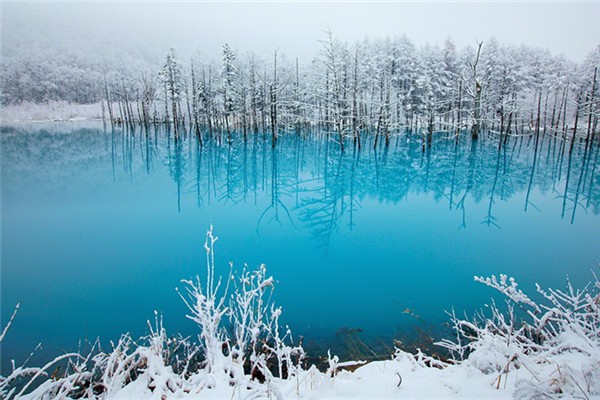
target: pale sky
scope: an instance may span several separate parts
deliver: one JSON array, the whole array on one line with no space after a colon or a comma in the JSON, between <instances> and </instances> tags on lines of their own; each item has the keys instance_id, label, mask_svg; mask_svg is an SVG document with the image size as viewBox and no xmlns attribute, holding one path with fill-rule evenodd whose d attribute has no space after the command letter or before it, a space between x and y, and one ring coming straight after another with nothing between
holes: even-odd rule
<instances>
[{"instance_id":1,"label":"pale sky","mask_svg":"<svg viewBox=\"0 0 600 400\"><path fill-rule=\"evenodd\" d=\"M22 52L33 43L44 46L49 42L67 43L71 46L94 48L100 43L120 48L141 50L162 55L171 46L186 55L198 50L205 54L218 57L222 44L226 42L239 51L252 51L263 57L278 49L291 58L298 57L306 63L315 55L324 29L330 27L339 39L351 42L367 37L371 38L406 35L417 45L441 43L448 37L452 37L459 48L495 36L500 43L524 44L543 48L579 62L600 43L600 2L323 2L141 2L121 2L14 3L2 1L3 46L5 50L18 46Z\"/></svg>"}]
</instances>

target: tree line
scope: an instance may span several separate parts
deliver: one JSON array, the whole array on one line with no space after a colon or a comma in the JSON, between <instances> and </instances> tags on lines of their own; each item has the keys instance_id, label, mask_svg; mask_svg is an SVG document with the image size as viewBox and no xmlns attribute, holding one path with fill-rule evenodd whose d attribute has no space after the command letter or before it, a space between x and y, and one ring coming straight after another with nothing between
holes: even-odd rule
<instances>
[{"instance_id":1,"label":"tree line","mask_svg":"<svg viewBox=\"0 0 600 400\"><path fill-rule=\"evenodd\" d=\"M317 54L309 63L301 64L298 59L290 60L275 50L266 59L250 54L240 54L225 43L220 60L209 61L197 58L181 61L173 48L168 52L159 71L114 74L110 71L90 74L87 80L79 73L56 87L75 86L61 95L60 89L52 95L80 102L101 100L109 121L116 125L165 124L174 129L176 138L182 128L191 130L201 137L213 137L230 143L233 135L269 134L272 145L276 144L279 135L288 133L323 132L343 148L351 144L359 148L364 144L364 135L373 135L372 146L388 146L392 135L409 130L422 134L423 149L429 145L435 132L454 132L455 137L469 135L476 140L482 132L491 134L501 142L511 136L545 133L565 139L579 137L591 144L597 136L599 105L597 68L600 63L600 46L592 51L582 63L578 64L539 48L499 44L494 38L458 50L450 38L441 45L428 45L417 48L407 36L349 43L341 41L330 31L325 31ZM13 68L2 73L3 103L42 99L50 91L40 85L48 85L48 77L38 76L31 79L39 90L23 90L26 80Z\"/></svg>"}]
</instances>

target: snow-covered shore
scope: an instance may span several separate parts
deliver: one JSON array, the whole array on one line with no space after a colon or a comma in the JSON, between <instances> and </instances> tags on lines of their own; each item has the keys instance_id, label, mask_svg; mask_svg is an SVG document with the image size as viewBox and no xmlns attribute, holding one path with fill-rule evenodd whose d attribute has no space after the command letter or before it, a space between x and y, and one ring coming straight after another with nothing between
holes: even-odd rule
<instances>
[{"instance_id":1,"label":"snow-covered shore","mask_svg":"<svg viewBox=\"0 0 600 400\"><path fill-rule=\"evenodd\" d=\"M149 374L142 377L107 398L115 399L181 397L222 399L241 398L272 399L423 399L431 398L446 399L511 399L515 390L515 380L510 381L507 385L497 389L493 386L493 378L470 366L451 366L443 369L431 368L415 360L409 353L398 353L396 359L369 363L352 372L341 371L332 377L315 369L306 370L287 380L274 379L261 390L254 390L233 385L226 378L214 380L214 388L204 388L188 394L182 391L175 393L162 392L149 389L148 385L151 380ZM522 385L517 389L522 393L526 392L528 388ZM535 389L530 389L533 394Z\"/></svg>"},{"instance_id":2,"label":"snow-covered shore","mask_svg":"<svg viewBox=\"0 0 600 400\"><path fill-rule=\"evenodd\" d=\"M24 102L20 104L12 105L3 105L0 109L0 122L5 123L36 122L47 121L69 121L92 120L101 120L103 116L102 113L102 107L100 103L86 104L81 104L71 103L64 101L53 101L46 103L42 103Z\"/></svg>"},{"instance_id":3,"label":"snow-covered shore","mask_svg":"<svg viewBox=\"0 0 600 400\"><path fill-rule=\"evenodd\" d=\"M334 365L326 372L320 372L316 368L298 369L286 379L272 377L261 383L247 375L233 379L231 375L222 371L210 373L204 370L185 379L164 364L164 360L147 347L148 361L142 373L134 380L126 384L107 387L105 395L96 398L115 399L165 399L169 398L256 399L428 399L516 399L520 400L559 399L600 399L597 391L590 393L585 386L579 387L577 392L561 392L561 385L576 383L568 372L570 368L583 370L590 367L587 357L574 354L566 355L560 362L548 359L546 363L511 369L506 372L483 372L470 361L439 367L432 366L427 358L417 356L398 350L392 360L367 363L351 373ZM28 395L24 399L48 398L49 389L57 384L50 380ZM561 366L568 367L561 373ZM56 390L50 397L57 395Z\"/></svg>"}]
</instances>

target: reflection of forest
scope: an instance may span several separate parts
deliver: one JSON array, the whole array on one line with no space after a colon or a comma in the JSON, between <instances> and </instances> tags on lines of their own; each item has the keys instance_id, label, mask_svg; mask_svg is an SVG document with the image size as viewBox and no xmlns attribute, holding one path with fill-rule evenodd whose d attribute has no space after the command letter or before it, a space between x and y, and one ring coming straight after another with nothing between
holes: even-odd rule
<instances>
[{"instance_id":1,"label":"reflection of forest","mask_svg":"<svg viewBox=\"0 0 600 400\"><path fill-rule=\"evenodd\" d=\"M56 171L55 180L70 179L69 172L111 163L113 175L153 173L157 168L166 167L177 189L179 209L182 196L193 196L198 208L214 202L232 203L245 202L258 203L258 198L269 198L257 221L257 230L266 224L300 224L309 228L320 246L327 247L331 236L343 226L352 229L363 199L397 203L411 193L424 193L463 213L463 227L467 227L464 216L467 199L488 203L487 212L482 222L491 226L500 226L494 215L494 205L519 193L525 194L524 210L537 207L531 196L532 190L552 194L562 205L562 217L574 221L578 212L599 213L600 170L596 168L600 147L562 141L549 136L511 138L502 147L492 138L471 142L467 137L459 142L437 135L432 146L423 151L421 137L408 135L397 136L388 147L374 150L372 145L363 146L363 150L342 152L324 136L309 139L296 135L283 136L275 149L267 138L257 135L250 141L237 140L228 145L206 140L201 143L190 133L178 139L162 128L130 132L81 129L69 131L17 130L5 128L2 132L4 185L21 180L28 182L39 180L39 171L44 170L44 179L48 179L48 170Z\"/></svg>"}]
</instances>

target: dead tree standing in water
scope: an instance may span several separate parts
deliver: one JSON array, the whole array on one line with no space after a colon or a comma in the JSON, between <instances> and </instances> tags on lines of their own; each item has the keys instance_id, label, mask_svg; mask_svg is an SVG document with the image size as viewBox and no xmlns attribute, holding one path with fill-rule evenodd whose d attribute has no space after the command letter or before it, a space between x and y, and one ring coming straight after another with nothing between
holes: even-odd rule
<instances>
[{"instance_id":1,"label":"dead tree standing in water","mask_svg":"<svg viewBox=\"0 0 600 400\"><path fill-rule=\"evenodd\" d=\"M473 140L477 140L481 127L481 98L482 86L478 79L477 70L477 66L479 62L480 57L481 49L483 42L478 42L478 48L476 58L473 63L469 62L469 65L472 71L472 75L475 87L474 88L475 92L472 95L474 102L474 122L471 129L472 137Z\"/></svg>"}]
</instances>

